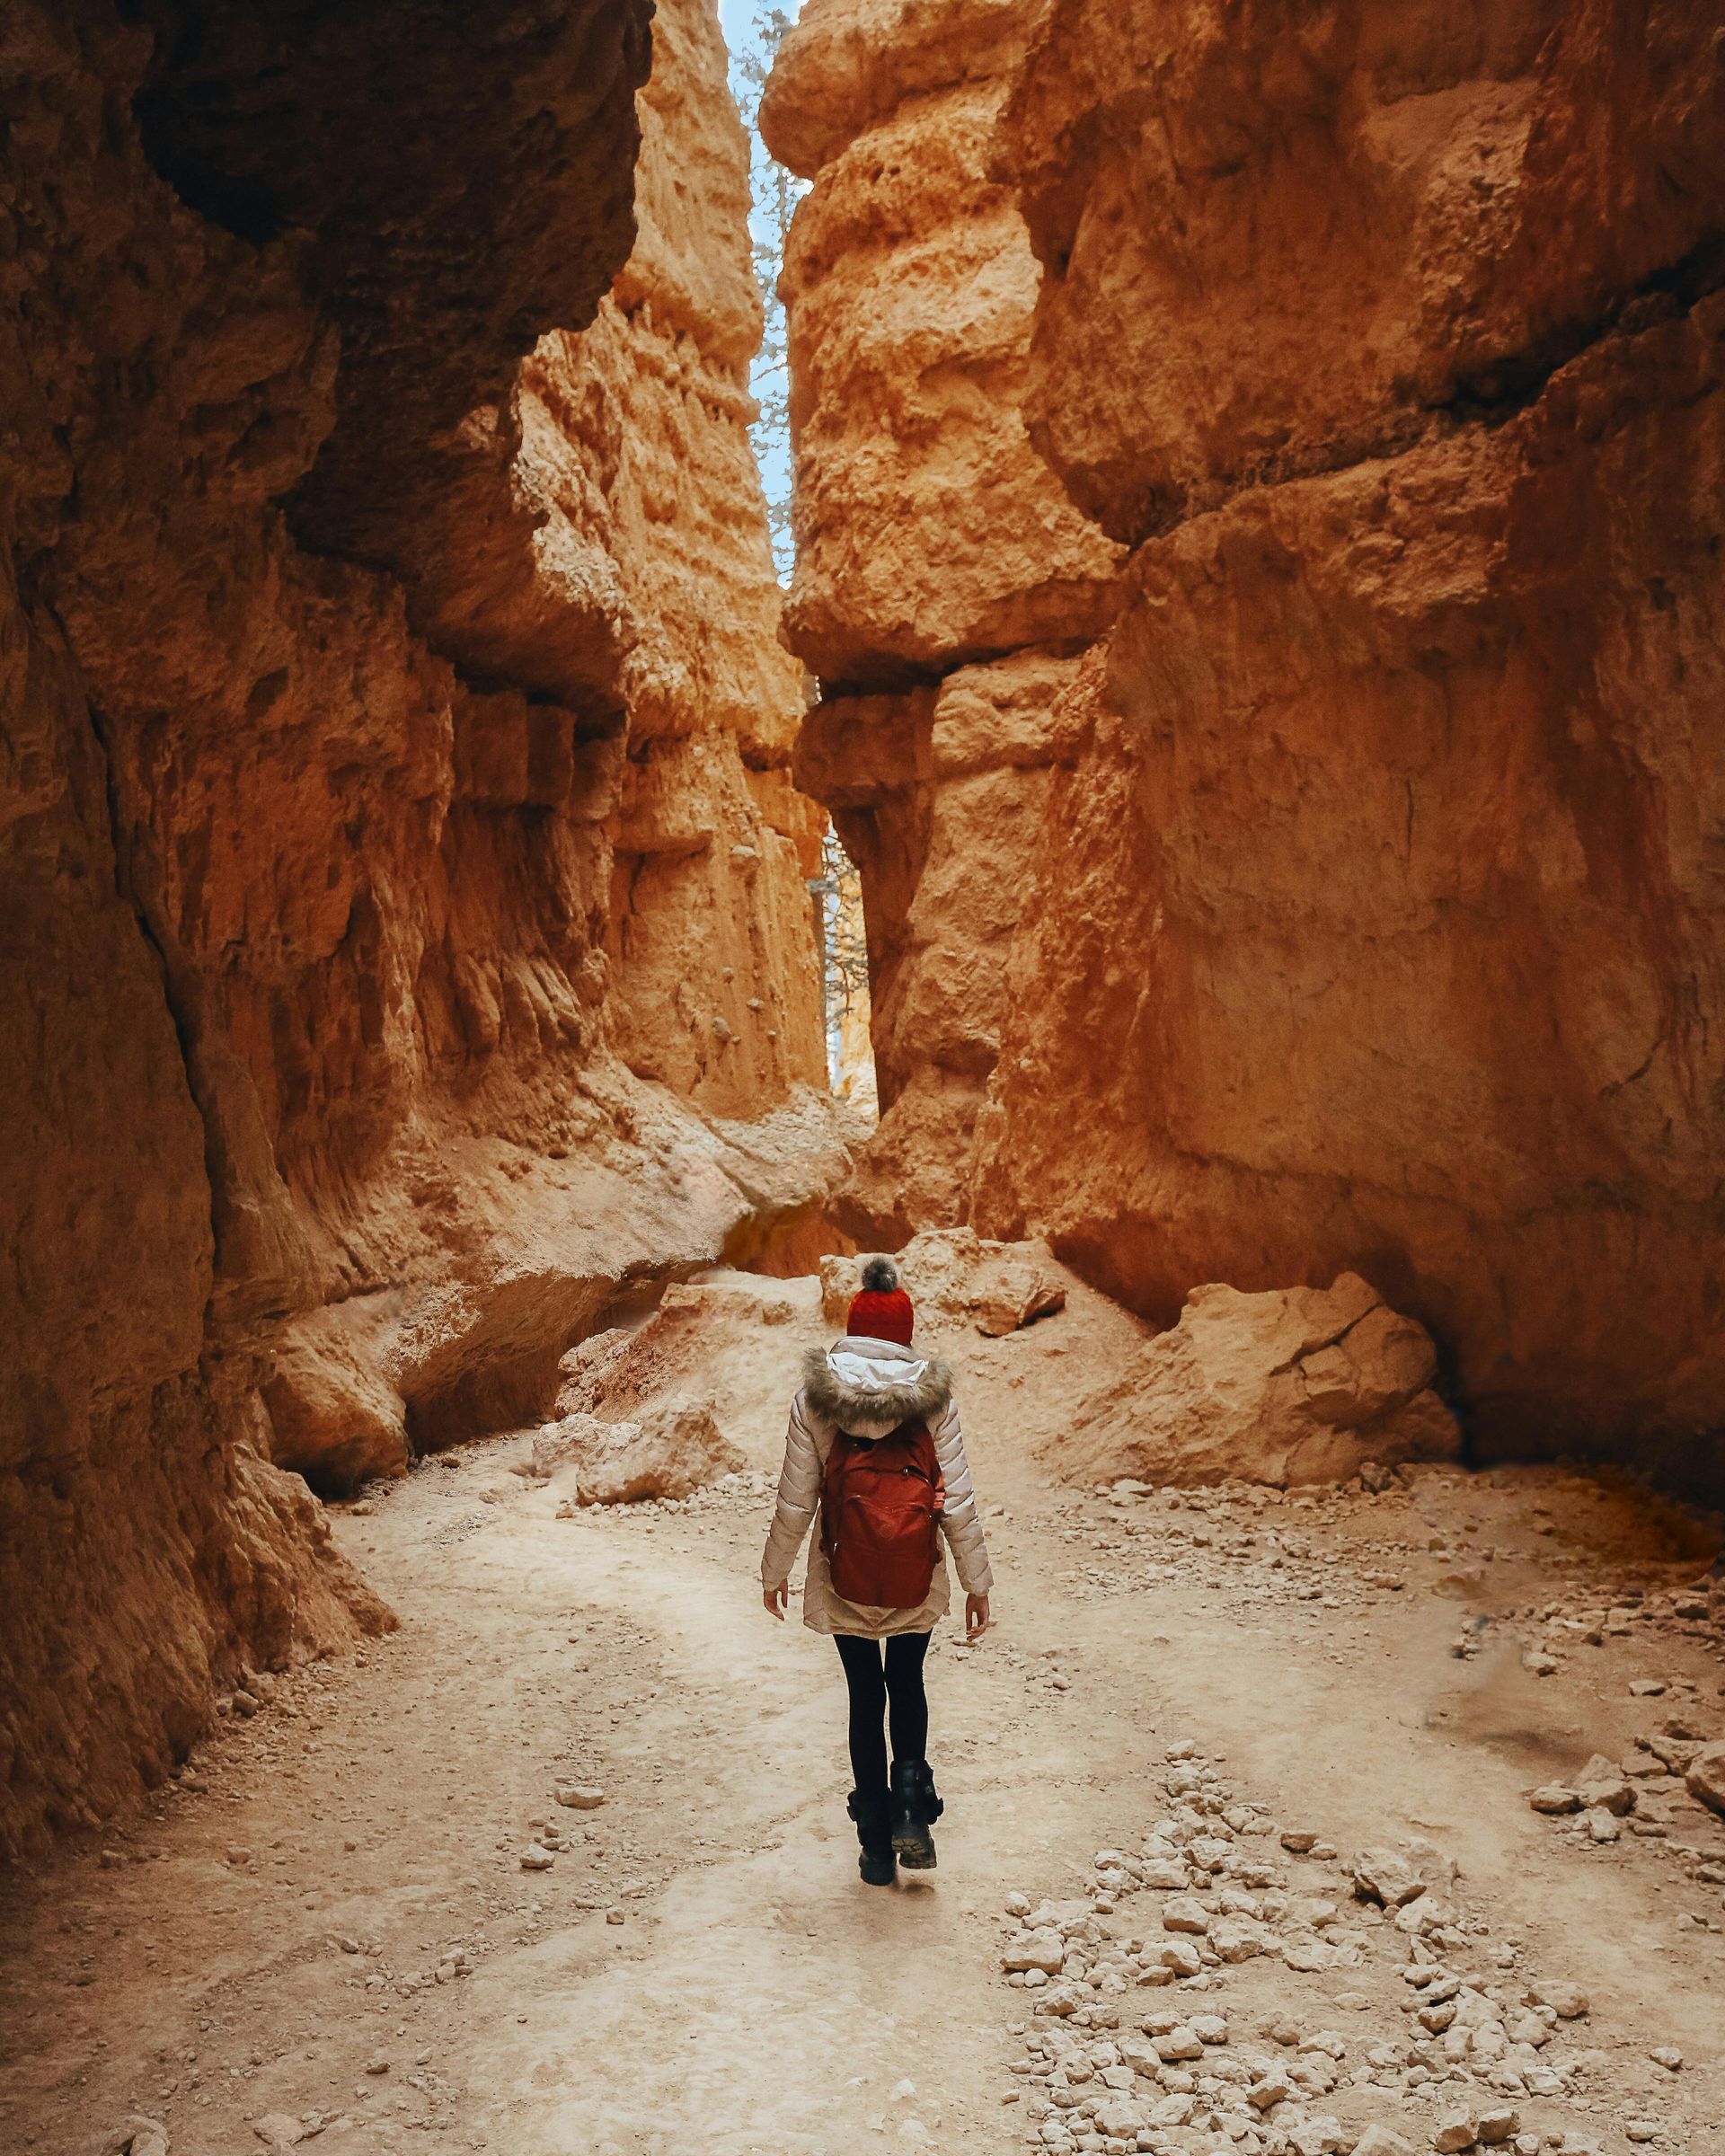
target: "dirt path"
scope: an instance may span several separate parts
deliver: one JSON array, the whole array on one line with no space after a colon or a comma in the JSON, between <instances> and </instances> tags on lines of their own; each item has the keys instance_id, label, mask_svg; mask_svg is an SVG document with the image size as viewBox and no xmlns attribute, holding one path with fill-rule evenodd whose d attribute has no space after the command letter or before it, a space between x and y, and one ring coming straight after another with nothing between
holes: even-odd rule
<instances>
[{"instance_id":1,"label":"dirt path","mask_svg":"<svg viewBox=\"0 0 1725 2156\"><path fill-rule=\"evenodd\" d=\"M1524 1791L1629 1743L1675 1702L1718 1725L1720 1669L1704 1627L1623 1628L1536 1679L1499 1624L1468 1660L1449 1651L1467 1610L1587 1601L1639 1562L1676 1571L1661 1524L1559 1478L1438 1476L1381 1498L1291 1508L1274 1501L1075 1500L978 1428L973 1445L1002 1583L996 1635L968 1652L944 1630L930 1666L937 1765L950 1807L932 1886L863 1889L843 1806L842 1692L829 1643L763 1615L753 1579L767 1500L758 1484L708 1497L694 1508L556 1516L554 1496L512 1475L525 1437L432 1463L338 1523L339 1536L402 1613L402 1630L357 1662L285 1679L253 1719L227 1726L156 1815L13 1891L5 1915L4 2148L82 2154L134 2114L164 2121L174 2156L241 2156L273 2116L327 2156L444 2148L554 2156L844 2156L885 2144L980 2156L1022 2145L1242 2151L1252 2142L1202 2119L1110 2138L1083 2107L1148 2010L1225 2012L1234 2060L1314 2056L1261 2034L1341 2031L1347 2053L1316 2109L1354 2133L1376 2119L1426 2148L1444 2108L1367 2054L1410 2036L1404 1940L1325 1858L1288 1856L1279 1836L1300 1828L1349 1851L1424 1836L1463 1869L1448 1966L1483 1983L1566 1979L1592 2001L1543 2056L1571 2056L1561 2094L1520 2102L1519 2131L1619 2150L1631 2120L1676 2151L1717 2147L1721 1886L1699 1877L1720 1834L1666 1784L1667 1832L1595 1848L1527 1809ZM1092 1870L1098 1849L1135 1850L1170 1807L1168 1749L1186 1740L1258 1815L1239 1830L1324 1917L1331 1966L1296 1970L1278 1951L1165 1990L1140 1975L1167 1940L1152 1894ZM1129 1981L1087 1993L1078 2017L1047 2015L1001 1975L1006 1895L1065 1898L1067 1924L1134 1953ZM519 1869L532 1820L559 1817L572 1841L548 1872ZM603 1787L603 1808L579 1814L548 1800L570 1779ZM758 1417L747 1436L755 1466L775 1465ZM781 1330L761 1351L784 1366L796 1341ZM1673 1689L1638 1700L1627 1684L1651 1673Z\"/></svg>"}]
</instances>

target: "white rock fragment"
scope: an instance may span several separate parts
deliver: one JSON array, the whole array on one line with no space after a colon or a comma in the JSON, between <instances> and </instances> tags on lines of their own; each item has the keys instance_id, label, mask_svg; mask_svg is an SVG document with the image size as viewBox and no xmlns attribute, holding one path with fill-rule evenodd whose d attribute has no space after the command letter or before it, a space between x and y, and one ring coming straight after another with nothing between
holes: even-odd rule
<instances>
[{"instance_id":1,"label":"white rock fragment","mask_svg":"<svg viewBox=\"0 0 1725 2156\"><path fill-rule=\"evenodd\" d=\"M1162 1922L1164 1931L1201 1936L1208 1932L1210 1921L1208 1912L1195 1895L1177 1895L1171 1897L1163 1906Z\"/></svg>"},{"instance_id":2,"label":"white rock fragment","mask_svg":"<svg viewBox=\"0 0 1725 2156\"><path fill-rule=\"evenodd\" d=\"M1400 1907L1425 1892L1428 1883L1407 1859L1393 1850L1378 1849L1366 1851L1353 1860L1350 1869L1355 1893L1359 1898L1373 1901L1390 1908Z\"/></svg>"},{"instance_id":3,"label":"white rock fragment","mask_svg":"<svg viewBox=\"0 0 1725 2156\"><path fill-rule=\"evenodd\" d=\"M1286 2071L1278 2066L1270 2066L1247 2090L1247 2102L1258 2111L1267 2111L1278 2103L1287 2100L1295 2094L1295 2083Z\"/></svg>"},{"instance_id":4,"label":"white rock fragment","mask_svg":"<svg viewBox=\"0 0 1725 2156\"><path fill-rule=\"evenodd\" d=\"M102 2144L102 2156L170 2156L170 2143L166 2127L160 2121L136 2114L112 2132Z\"/></svg>"},{"instance_id":5,"label":"white rock fragment","mask_svg":"<svg viewBox=\"0 0 1725 2156\"><path fill-rule=\"evenodd\" d=\"M1036 1970L1048 1976L1059 1974L1066 1957L1066 1944L1057 1930L1045 1927L1022 1934L1007 1944L1001 1956L1001 1966L1004 1971L1022 1973Z\"/></svg>"},{"instance_id":6,"label":"white rock fragment","mask_svg":"<svg viewBox=\"0 0 1725 2156\"><path fill-rule=\"evenodd\" d=\"M1528 1793L1527 1801L1532 1809L1548 1816L1560 1816L1579 1812L1582 1807L1582 1798L1577 1790L1562 1784L1548 1783L1536 1788Z\"/></svg>"},{"instance_id":7,"label":"white rock fragment","mask_svg":"<svg viewBox=\"0 0 1725 2156\"><path fill-rule=\"evenodd\" d=\"M1695 1754L1685 1772L1685 1785L1689 1793L1715 1813L1725 1816L1725 1739L1705 1745Z\"/></svg>"},{"instance_id":8,"label":"white rock fragment","mask_svg":"<svg viewBox=\"0 0 1725 2156\"><path fill-rule=\"evenodd\" d=\"M1624 1816L1633 1810L1637 1800L1634 1788L1616 1763L1595 1754L1577 1778L1576 1788L1586 1810L1602 1809L1617 1816Z\"/></svg>"},{"instance_id":9,"label":"white rock fragment","mask_svg":"<svg viewBox=\"0 0 1725 2156\"><path fill-rule=\"evenodd\" d=\"M1587 1995L1574 1984L1564 1981L1552 1981L1529 1986L1526 1995L1529 2004L1548 2007L1564 2020L1584 2018L1590 2012L1590 2002Z\"/></svg>"}]
</instances>

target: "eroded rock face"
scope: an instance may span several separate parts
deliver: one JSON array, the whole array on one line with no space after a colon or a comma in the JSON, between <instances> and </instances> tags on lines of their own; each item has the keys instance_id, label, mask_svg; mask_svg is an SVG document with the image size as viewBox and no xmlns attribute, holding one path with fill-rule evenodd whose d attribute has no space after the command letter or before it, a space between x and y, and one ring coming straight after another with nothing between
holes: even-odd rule
<instances>
[{"instance_id":1,"label":"eroded rock face","mask_svg":"<svg viewBox=\"0 0 1725 2156\"><path fill-rule=\"evenodd\" d=\"M1076 660L1035 648L988 665L960 667L936 687L890 696L827 696L809 717L795 765L802 789L827 801L864 883L871 972L871 1029L882 1117L843 1193L839 1215L859 1241L896 1245L924 1223L963 1220L974 1179L974 1132L999 1048L1008 985L1006 970L1056 757L1063 691L1076 669Z\"/></svg>"},{"instance_id":2,"label":"eroded rock face","mask_svg":"<svg viewBox=\"0 0 1725 2156\"><path fill-rule=\"evenodd\" d=\"M899 1242L924 1221L959 1222L968 1208L975 1123L998 1047L1006 950L1052 755L1051 719L1073 659L1110 616L1119 551L1077 513L1031 446L1020 412L1037 271L1015 201L991 174L992 146L1007 89L1034 12L1025 0L811 0L783 45L762 108L762 128L775 154L814 181L796 217L781 285L791 324L798 553L786 633L826 691L801 737L798 782L833 808L847 850L862 872L871 946L874 1047L882 1119L845 1194L841 1218L859 1241Z\"/></svg>"},{"instance_id":3,"label":"eroded rock face","mask_svg":"<svg viewBox=\"0 0 1725 2156\"><path fill-rule=\"evenodd\" d=\"M793 647L824 681L869 683L1092 632L1106 618L1115 551L1078 515L1031 446L1019 411L1038 272L1013 197L988 175L994 132L1030 7L892 5L867 10L868 33L889 57L880 78L857 68L855 12L847 0L812 0L783 42L761 109L762 131L774 152L815 182L795 217L780 287L788 309L796 456L796 568L786 620Z\"/></svg>"},{"instance_id":4,"label":"eroded rock face","mask_svg":"<svg viewBox=\"0 0 1725 2156\"><path fill-rule=\"evenodd\" d=\"M1711 715L1719 704L1720 299L1578 357L1517 419L1331 476L1250 492L1141 550L1116 636L1073 693L1090 735L1057 782L1018 943L1003 1057L979 1145L978 1221L999 1233L1033 1223L1095 1277L1169 1318L1195 1275L1268 1288L1358 1260L1450 1346L1464 1399L1493 1443L1560 1446L1586 1438L1629 1457L1713 1427L1725 1405L1725 1365L1712 1313L1720 1286L1720 893L1706 835L1725 814Z\"/></svg>"},{"instance_id":5,"label":"eroded rock face","mask_svg":"<svg viewBox=\"0 0 1725 2156\"><path fill-rule=\"evenodd\" d=\"M1058 646L1043 770L951 820L946 871L928 747L939 691L825 702L804 735L809 783L833 798L869 885L885 1118L855 1185L853 1232L889 1241L924 1221L969 1218L987 1235L1041 1234L1088 1277L1167 1325L1199 1282L1266 1292L1358 1268L1439 1340L1458 1400L1488 1446L1602 1450L1716 1479L1725 1372L1721 1343L1721 321L1716 259L1725 136L1711 24L1681 10L1651 23L1604 8L1425 11L1362 4L1300 22L1273 9L1167 14L1136 0L1057 0L1019 49L992 140L988 185L1013 182L1042 270L1017 397L1030 438L1104 532L1135 547L1107 632ZM837 190L839 111L929 110L968 66L956 31L921 75L802 98L804 156L827 156L810 203ZM827 445L849 425L855 464L897 456L890 396L841 398L825 357L803 377L813 499L836 502ZM837 1L809 23L850 84L873 9ZM877 615L859 600L849 665L874 664ZM992 1026L970 1024L972 984L995 978ZM981 901L1011 852L1011 905ZM810 561L838 557L822 522Z\"/></svg>"},{"instance_id":6,"label":"eroded rock face","mask_svg":"<svg viewBox=\"0 0 1725 2156\"><path fill-rule=\"evenodd\" d=\"M1532 393L1650 284L1680 292L1705 284L1725 187L1725 100L1705 13L1672 7L1650 19L1610 4L1565 6L1548 0L1454 7L1359 0L1317 13L1206 0L1175 13L1137 0L1056 0L1016 80L1002 144L1043 267L1025 401L1033 435L1082 504L1119 537L1137 541L1248 485L1360 463Z\"/></svg>"},{"instance_id":7,"label":"eroded rock face","mask_svg":"<svg viewBox=\"0 0 1725 2156\"><path fill-rule=\"evenodd\" d=\"M365 9L315 0L284 17L236 0L140 0L126 15L152 36L134 41L137 119L147 159L201 223L262 247L297 233L300 281L323 330L340 332L332 420L291 492L294 526L316 549L402 569L457 505L464 422L486 394L506 395L525 346L542 327L583 325L606 293L631 236L637 148L645 128L634 98L670 40L651 32L651 7L533 0L485 20L424 0ZM101 36L107 11L87 4L75 12L81 36Z\"/></svg>"},{"instance_id":8,"label":"eroded rock face","mask_svg":"<svg viewBox=\"0 0 1725 2156\"><path fill-rule=\"evenodd\" d=\"M711 1261L746 1219L797 1215L830 1160L808 897L818 820L783 770L801 700L797 668L774 642L777 599L746 433L746 369L758 320L741 213L746 163L715 22L699 0L658 8L650 86L645 5L517 10L507 23L447 8L299 10L289 38L241 7L110 6L14 8L0 41L10 131L0 384L14 434L0 503L6 720L0 879L8 1002L0 1222L13 1252L0 1316L10 1379L0 1428L7 1637L0 1845L109 1810L189 1746L225 1674L334 1647L385 1614L323 1549L317 1506L269 1453L331 1488L549 1401L561 1354L632 1276Z\"/></svg>"}]
</instances>

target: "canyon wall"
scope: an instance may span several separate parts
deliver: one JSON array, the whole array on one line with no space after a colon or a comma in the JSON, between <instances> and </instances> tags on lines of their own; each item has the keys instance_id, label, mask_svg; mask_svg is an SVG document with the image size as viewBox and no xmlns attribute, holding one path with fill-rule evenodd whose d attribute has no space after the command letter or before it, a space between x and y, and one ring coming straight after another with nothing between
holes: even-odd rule
<instances>
[{"instance_id":1,"label":"canyon wall","mask_svg":"<svg viewBox=\"0 0 1725 2156\"><path fill-rule=\"evenodd\" d=\"M556 1357L631 1280L689 1269L807 1206L833 1171L809 897L820 818L788 782L801 675L774 638L779 602L746 429L759 305L748 267L746 152L708 0L526 5L498 22L414 0L372 11L314 4L279 27L249 5L85 0L11 10L0 38L6 133L0 381L13 439L2 483L0 941L12 1022L1 1037L4 1401L0 1414L0 1849L106 1815L182 1758L235 1669L332 1649L389 1616L330 1551L313 1485L341 1489L429 1445L509 1421L554 1390Z\"/></svg>"},{"instance_id":2,"label":"canyon wall","mask_svg":"<svg viewBox=\"0 0 1725 2156\"><path fill-rule=\"evenodd\" d=\"M821 677L824 694L802 729L796 769L802 788L827 803L863 878L870 944L874 1050L881 1119L844 1195L841 1217L862 1241L899 1242L917 1226L966 1216L976 1123L1001 1038L1008 945L1053 758L1058 692L1110 614L1119 549L1077 512L1029 441L1021 410L1038 272L1014 199L989 175L991 146L1031 10L1019 5L809 0L783 44L761 107L761 130L776 157L813 181L793 223L781 284L789 320L797 556L785 625L792 646Z\"/></svg>"},{"instance_id":3,"label":"canyon wall","mask_svg":"<svg viewBox=\"0 0 1725 2156\"><path fill-rule=\"evenodd\" d=\"M989 826L1026 807L1004 939L949 868L933 930L924 791L910 786L871 811L888 1056L896 971L944 932L951 979L995 973L999 1042L967 1162L926 1209L1003 1236L1040 1233L1087 1276L1163 1322L1203 1280L1259 1290L1358 1271L1438 1337L1450 1391L1483 1449L1592 1451L1718 1488L1725 1391L1725 487L1720 337L1725 316L1725 93L1709 11L1527 0L1512 7L1162 8L1149 0L1053 0L1018 55L983 164L1025 217L1040 270L1017 392L1028 437L1073 502L1124 549L1114 624L1075 660L1045 720L1048 767ZM878 610L859 603L836 676L893 772L920 738L902 702L849 697L879 647ZM848 427L859 464L897 455L894 429L820 388L832 359L802 381L805 440ZM809 5L859 107L892 105L900 82L864 91L855 34L880 5ZM861 738L828 742L825 703L806 767L837 803L871 757ZM914 11L922 24L1004 23L1030 11L953 3ZM822 501L819 450L800 451L799 479ZM969 859L991 889L997 863L973 835ZM917 690L931 713L964 679ZM906 1225L925 1209L911 1176Z\"/></svg>"}]
</instances>

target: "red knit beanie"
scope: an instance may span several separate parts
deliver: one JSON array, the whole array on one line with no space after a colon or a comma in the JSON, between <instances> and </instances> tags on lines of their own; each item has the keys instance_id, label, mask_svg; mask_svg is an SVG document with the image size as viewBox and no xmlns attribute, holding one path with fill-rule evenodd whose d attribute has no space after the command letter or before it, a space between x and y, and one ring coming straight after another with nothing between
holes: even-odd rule
<instances>
[{"instance_id":1,"label":"red knit beanie","mask_svg":"<svg viewBox=\"0 0 1725 2156\"><path fill-rule=\"evenodd\" d=\"M891 1340L908 1347L912 1342L915 1312L910 1299L899 1285L896 1268L889 1259L874 1258L865 1261L862 1269L862 1289L852 1299L846 1320L847 1335Z\"/></svg>"}]
</instances>

